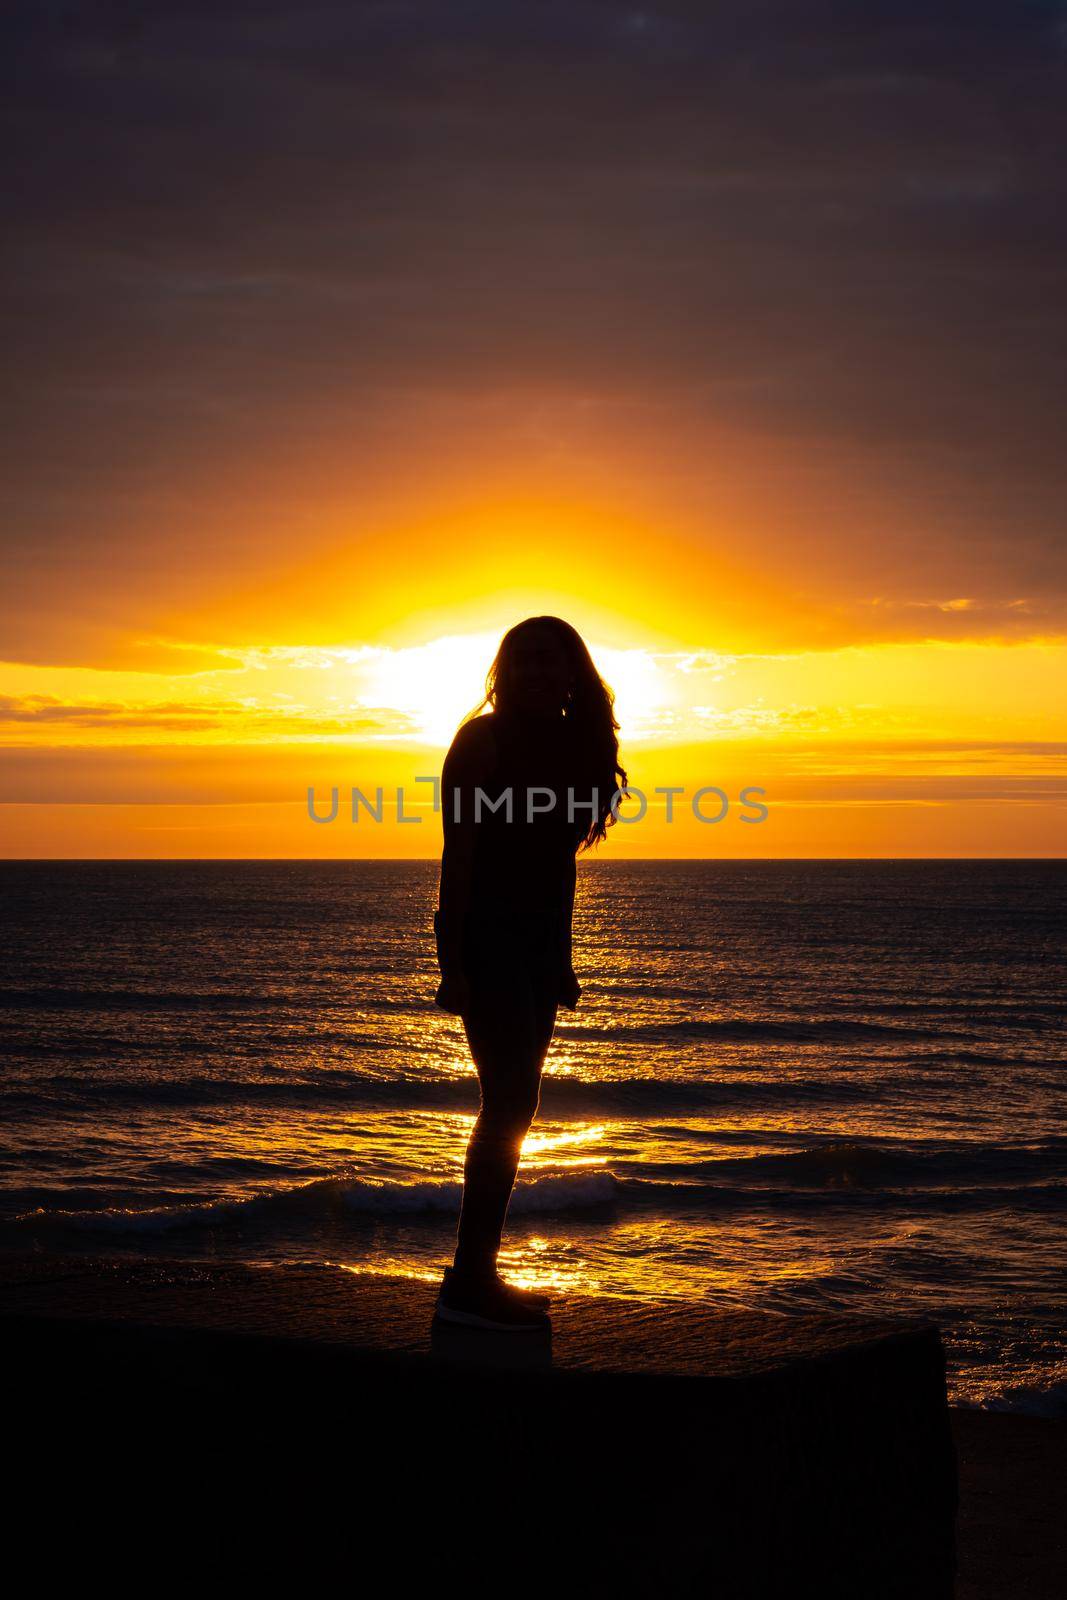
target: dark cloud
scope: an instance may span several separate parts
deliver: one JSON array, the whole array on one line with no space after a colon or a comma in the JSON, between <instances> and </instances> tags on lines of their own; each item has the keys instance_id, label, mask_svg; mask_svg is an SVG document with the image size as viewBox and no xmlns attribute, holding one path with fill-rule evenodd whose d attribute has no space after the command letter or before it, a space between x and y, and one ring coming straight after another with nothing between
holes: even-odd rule
<instances>
[{"instance_id":1,"label":"dark cloud","mask_svg":"<svg viewBox=\"0 0 1067 1600\"><path fill-rule=\"evenodd\" d=\"M684 481L698 504L709 445L721 426L826 463L825 525L796 561L846 598L913 598L915 560L927 560L931 595L974 592L990 606L1039 593L1063 623L1067 594L1062 538L1065 188L1065 11L1051 0L955 3L557 4L33 4L16 7L8 22L7 194L18 215L4 283L4 330L13 400L2 440L14 565L38 597L58 562L93 555L140 564L146 591L184 560L152 529L196 518L228 473L268 480L282 457L302 457L328 477L343 461L354 485L389 466L434 474L434 419L451 416L474 463L487 444L525 454L534 479L543 464L522 425L524 391L579 401L609 429L620 396L648 409L647 452L631 468ZM832 484L861 480L897 533L879 546L879 514ZM787 508L766 558L787 563L795 534ZM515 397L493 432L478 401L503 392Z\"/></svg>"}]
</instances>

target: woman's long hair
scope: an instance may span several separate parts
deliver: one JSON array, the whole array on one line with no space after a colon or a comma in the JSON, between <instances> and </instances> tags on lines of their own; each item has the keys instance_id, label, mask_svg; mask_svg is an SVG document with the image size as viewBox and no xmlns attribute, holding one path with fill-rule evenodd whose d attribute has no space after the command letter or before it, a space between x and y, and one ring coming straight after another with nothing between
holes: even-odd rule
<instances>
[{"instance_id":1,"label":"woman's long hair","mask_svg":"<svg viewBox=\"0 0 1067 1600\"><path fill-rule=\"evenodd\" d=\"M503 637L486 677L484 698L463 720L464 724L479 716L487 705L498 710L502 685L508 681L511 656L519 637L536 628L552 632L563 647L570 665L572 686L564 707L564 716L576 731L576 746L582 753L581 781L589 787L575 795L576 800L588 795L590 789L597 790L598 813L580 843L578 854L605 838L607 828L618 820L611 803L616 791L627 793L627 774L618 759L618 722L614 713L615 694L599 675L583 639L573 627L558 616L546 615L527 618L510 629Z\"/></svg>"}]
</instances>

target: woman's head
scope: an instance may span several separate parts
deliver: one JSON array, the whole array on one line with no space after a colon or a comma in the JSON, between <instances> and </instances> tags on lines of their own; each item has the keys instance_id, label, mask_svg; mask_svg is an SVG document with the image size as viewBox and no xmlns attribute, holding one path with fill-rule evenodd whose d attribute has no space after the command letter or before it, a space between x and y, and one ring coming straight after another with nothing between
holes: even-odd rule
<instances>
[{"instance_id":1,"label":"woman's head","mask_svg":"<svg viewBox=\"0 0 1067 1600\"><path fill-rule=\"evenodd\" d=\"M605 836L606 830L616 819L609 806L616 789L626 790L627 775L618 763L618 722L614 714L614 693L599 675L580 633L559 617L549 615L527 618L505 633L487 675L484 698L465 721L477 716L488 703L496 711L564 718L576 733L575 748L582 766L575 780L576 799L588 796L590 787L598 789L599 813L581 844L584 849Z\"/></svg>"},{"instance_id":2,"label":"woman's head","mask_svg":"<svg viewBox=\"0 0 1067 1600\"><path fill-rule=\"evenodd\" d=\"M512 628L503 638L487 679L486 696L495 709L533 712L548 715L564 715L582 668L580 654L585 653L589 673L595 671L579 635L560 619L539 617L528 619Z\"/></svg>"}]
</instances>

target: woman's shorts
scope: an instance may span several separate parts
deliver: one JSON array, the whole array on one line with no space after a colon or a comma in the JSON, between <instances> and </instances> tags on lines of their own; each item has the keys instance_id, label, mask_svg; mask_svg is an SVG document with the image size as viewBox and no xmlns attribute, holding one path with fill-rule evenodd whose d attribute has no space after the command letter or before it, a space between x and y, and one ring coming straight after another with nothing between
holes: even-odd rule
<instances>
[{"instance_id":1,"label":"woman's shorts","mask_svg":"<svg viewBox=\"0 0 1067 1600\"><path fill-rule=\"evenodd\" d=\"M463 967L474 997L504 991L532 987L541 995L556 998L564 965L564 931L559 913L555 911L518 913L477 907L468 909L465 917L462 946Z\"/></svg>"}]
</instances>

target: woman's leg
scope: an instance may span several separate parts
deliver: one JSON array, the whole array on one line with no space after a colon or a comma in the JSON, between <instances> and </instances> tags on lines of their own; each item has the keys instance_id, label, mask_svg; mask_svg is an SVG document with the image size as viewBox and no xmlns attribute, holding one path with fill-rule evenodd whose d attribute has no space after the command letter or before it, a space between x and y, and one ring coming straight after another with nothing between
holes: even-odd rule
<instances>
[{"instance_id":1,"label":"woman's leg","mask_svg":"<svg viewBox=\"0 0 1067 1600\"><path fill-rule=\"evenodd\" d=\"M542 1068L555 1020L555 1003L548 1004L544 985L537 982L537 974L525 970L475 996L463 1022L481 1086L481 1105L465 1156L463 1197L454 1266L459 1275L483 1276L493 1274L524 1138L538 1110Z\"/></svg>"}]
</instances>

